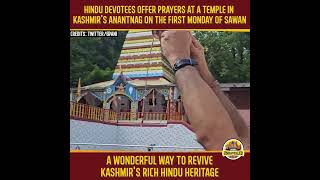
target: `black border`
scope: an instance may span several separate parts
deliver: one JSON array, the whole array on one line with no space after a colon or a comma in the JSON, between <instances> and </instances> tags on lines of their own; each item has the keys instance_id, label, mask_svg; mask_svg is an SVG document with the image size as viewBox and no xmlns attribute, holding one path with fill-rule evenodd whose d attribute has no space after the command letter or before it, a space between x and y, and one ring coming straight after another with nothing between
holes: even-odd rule
<instances>
[{"instance_id":1,"label":"black border","mask_svg":"<svg viewBox=\"0 0 320 180\"><path fill-rule=\"evenodd\" d=\"M70 137L69 118L69 74L70 69L69 52L69 12L70 10L69 1L51 1L43 2L26 1L22 2L15 2L3 9L9 10L3 18L9 21L2 21L3 25L3 29L8 32L2 34L3 40L5 37L7 41L2 40L3 49L2 60L2 69L1 73L2 81L3 101L2 105L3 109L2 128L2 147L6 152L2 155L6 161L2 163L6 168L5 172L12 178L53 179L70 179L69 170L69 141Z\"/></svg>"},{"instance_id":2,"label":"black border","mask_svg":"<svg viewBox=\"0 0 320 180\"><path fill-rule=\"evenodd\" d=\"M69 41L69 12L70 8L69 1L42 2L38 4L37 2L26 1L10 6L6 9L14 8L14 12L9 12L8 20L4 21L6 33L2 34L3 38L8 37L7 41L2 41L2 83L3 112L2 125L2 148L7 152L2 155L8 159L4 163L10 176L21 177L60 179L69 179L69 140L70 136L69 119L69 70L70 66ZM283 21L290 16L283 11L290 9L302 9L287 6L292 3L281 5L277 2L251 0L251 112L251 179L259 179L261 175L279 179L284 167L299 164L291 162L297 157L306 156L299 150L307 148L307 139L301 139L302 132L293 132L301 124L293 120L298 117L302 121L312 120L309 115L307 120L302 114L313 110L297 112L295 106L302 108L310 107L310 105L301 102L297 95L306 94L302 90L307 82L301 76L301 72L295 68L301 66L300 61L310 57L300 53L299 50L305 50L312 51L317 49L307 49L308 44L298 42L297 38L310 38L308 33L294 27L286 27L287 23L295 25L295 18L288 22ZM284 154L283 147L283 142L299 144L293 154ZM288 93L287 87L293 88L294 96ZM294 36L290 36L292 32L297 32ZM298 63L293 59L299 58ZM285 175L287 179L290 172ZM292 97L297 98L293 102Z\"/></svg>"}]
</instances>

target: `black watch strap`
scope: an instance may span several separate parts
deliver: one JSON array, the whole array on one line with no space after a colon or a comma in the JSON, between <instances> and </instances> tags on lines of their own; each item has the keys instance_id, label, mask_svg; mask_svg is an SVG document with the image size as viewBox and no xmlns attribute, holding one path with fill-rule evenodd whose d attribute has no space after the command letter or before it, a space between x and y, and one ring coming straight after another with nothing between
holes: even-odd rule
<instances>
[{"instance_id":1,"label":"black watch strap","mask_svg":"<svg viewBox=\"0 0 320 180\"><path fill-rule=\"evenodd\" d=\"M180 69L184 67L189 65L194 66L198 64L195 60L191 59L181 59L177 61L176 62L173 67L174 73L175 73Z\"/></svg>"}]
</instances>

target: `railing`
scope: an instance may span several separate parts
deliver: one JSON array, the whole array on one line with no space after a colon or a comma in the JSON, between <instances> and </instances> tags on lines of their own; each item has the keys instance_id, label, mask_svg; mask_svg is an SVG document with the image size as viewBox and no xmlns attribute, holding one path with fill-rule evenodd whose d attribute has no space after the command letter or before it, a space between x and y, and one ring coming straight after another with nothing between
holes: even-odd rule
<instances>
[{"instance_id":1,"label":"railing","mask_svg":"<svg viewBox=\"0 0 320 180\"><path fill-rule=\"evenodd\" d=\"M164 112L122 112L118 113L111 110L109 110L89 105L71 102L70 103L70 117L75 118L103 121L112 120L129 120L127 121L136 120L179 120L183 119L181 113L177 112L166 113Z\"/></svg>"},{"instance_id":2,"label":"railing","mask_svg":"<svg viewBox=\"0 0 320 180\"><path fill-rule=\"evenodd\" d=\"M96 120L102 121L107 120L111 120L116 119L116 113L112 111L97 107L78 103L70 102L70 117L81 118L83 119Z\"/></svg>"}]
</instances>

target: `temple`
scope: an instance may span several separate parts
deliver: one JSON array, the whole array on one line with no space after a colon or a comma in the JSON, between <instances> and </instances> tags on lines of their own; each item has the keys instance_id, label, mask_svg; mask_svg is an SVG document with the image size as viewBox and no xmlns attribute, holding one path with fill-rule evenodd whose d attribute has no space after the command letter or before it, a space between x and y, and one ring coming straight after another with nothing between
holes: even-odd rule
<instances>
[{"instance_id":1,"label":"temple","mask_svg":"<svg viewBox=\"0 0 320 180\"><path fill-rule=\"evenodd\" d=\"M75 88L71 92L71 99L72 101L104 108L112 110L118 113L120 112L147 112L151 113L154 112L171 114L174 118L178 113L182 114L182 105L178 90L175 86L173 72L168 62L161 57L160 44L159 40L153 38L151 31L145 30L140 30L138 31L129 31L127 35L116 67L113 75L113 79L109 81L94 84L87 86L81 87L81 93L77 95ZM130 119L136 119L135 114L132 113Z\"/></svg>"},{"instance_id":2,"label":"temple","mask_svg":"<svg viewBox=\"0 0 320 180\"><path fill-rule=\"evenodd\" d=\"M183 119L183 108L181 98L178 90L175 86L174 81L173 71L169 63L161 56L160 43L158 39L154 39L151 30L136 30L128 32L116 67L113 76L112 80L81 87L71 89L70 101L95 106L122 114L118 118L125 118L126 120L145 119L144 115L158 113L163 115L151 118L156 119L162 118L178 120ZM249 101L250 97L250 83L228 83L220 85L224 91L234 103L238 109L242 109L246 110L250 109Z\"/></svg>"}]
</instances>

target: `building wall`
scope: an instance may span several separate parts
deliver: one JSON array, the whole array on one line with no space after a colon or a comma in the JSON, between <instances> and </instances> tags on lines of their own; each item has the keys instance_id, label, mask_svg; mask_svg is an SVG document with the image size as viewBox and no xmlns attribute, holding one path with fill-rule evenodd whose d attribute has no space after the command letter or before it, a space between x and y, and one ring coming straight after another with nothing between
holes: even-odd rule
<instances>
[{"instance_id":1,"label":"building wall","mask_svg":"<svg viewBox=\"0 0 320 180\"><path fill-rule=\"evenodd\" d=\"M225 91L225 93L237 108L238 109L250 109L250 88L230 88L230 91Z\"/></svg>"},{"instance_id":2,"label":"building wall","mask_svg":"<svg viewBox=\"0 0 320 180\"><path fill-rule=\"evenodd\" d=\"M166 110L166 103L165 98L162 94L156 93L155 94L155 105L153 106L154 105L149 103L152 102L153 97L152 93L150 94L146 97L144 104L145 102L145 112L165 112Z\"/></svg>"},{"instance_id":3,"label":"building wall","mask_svg":"<svg viewBox=\"0 0 320 180\"><path fill-rule=\"evenodd\" d=\"M116 106L112 100L110 102L110 109L111 109L116 112L130 112L131 110L131 103L130 99L126 96L122 95L117 95L116 98L117 105Z\"/></svg>"}]
</instances>

